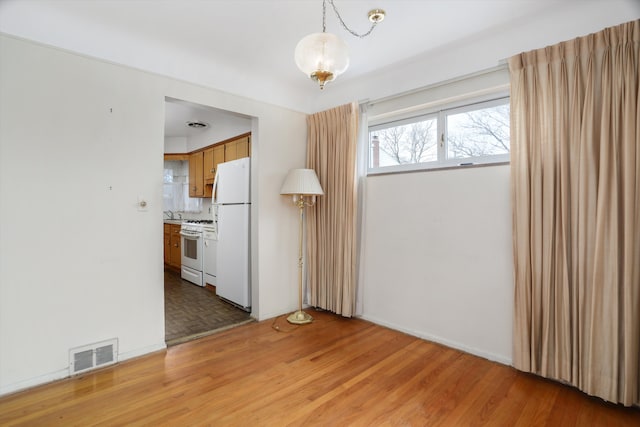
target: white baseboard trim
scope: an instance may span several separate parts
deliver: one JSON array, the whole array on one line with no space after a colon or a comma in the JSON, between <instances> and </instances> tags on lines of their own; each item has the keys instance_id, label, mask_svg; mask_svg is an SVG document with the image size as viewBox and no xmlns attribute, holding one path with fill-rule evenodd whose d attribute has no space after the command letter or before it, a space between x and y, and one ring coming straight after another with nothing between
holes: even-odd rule
<instances>
[{"instance_id":1,"label":"white baseboard trim","mask_svg":"<svg viewBox=\"0 0 640 427\"><path fill-rule=\"evenodd\" d=\"M69 368L65 367L64 369L56 371L10 384L0 387L0 396L2 396L45 384L70 377ZM118 362L120 362L137 357L161 350L166 349L166 344L163 342L154 345L136 349L128 352L118 354ZM89 374L91 372L85 372L85 374Z\"/></svg>"},{"instance_id":2,"label":"white baseboard trim","mask_svg":"<svg viewBox=\"0 0 640 427\"><path fill-rule=\"evenodd\" d=\"M298 306L289 310L283 312L281 311L262 314L259 318L255 319L259 322L266 320L273 319L277 317L282 316L288 315L298 310ZM310 306L303 304L303 311L307 309L310 309ZM253 314L252 312L252 316L253 318Z\"/></svg>"},{"instance_id":3,"label":"white baseboard trim","mask_svg":"<svg viewBox=\"0 0 640 427\"><path fill-rule=\"evenodd\" d=\"M134 358L165 349L167 348L166 343L164 342L153 345L145 347L132 350L132 351L120 353L118 360L119 362Z\"/></svg>"},{"instance_id":4,"label":"white baseboard trim","mask_svg":"<svg viewBox=\"0 0 640 427\"><path fill-rule=\"evenodd\" d=\"M17 392L26 389L62 379L69 377L69 368L67 367L64 369L60 370L24 380L11 384L0 387L0 396Z\"/></svg>"},{"instance_id":5,"label":"white baseboard trim","mask_svg":"<svg viewBox=\"0 0 640 427\"><path fill-rule=\"evenodd\" d=\"M358 317L376 324L390 328L425 340L434 342L452 348L477 356L509 366L513 366L513 362L510 358L475 348L431 334L403 327L377 318L373 316L363 315Z\"/></svg>"}]
</instances>

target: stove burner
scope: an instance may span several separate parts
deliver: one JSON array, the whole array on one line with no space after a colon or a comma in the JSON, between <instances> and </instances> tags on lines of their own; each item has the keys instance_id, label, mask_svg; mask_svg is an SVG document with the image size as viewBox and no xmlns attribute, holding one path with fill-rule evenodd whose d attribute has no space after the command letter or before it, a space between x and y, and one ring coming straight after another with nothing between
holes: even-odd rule
<instances>
[{"instance_id":1,"label":"stove burner","mask_svg":"<svg viewBox=\"0 0 640 427\"><path fill-rule=\"evenodd\" d=\"M185 223L192 224L213 224L213 220L186 220Z\"/></svg>"}]
</instances>

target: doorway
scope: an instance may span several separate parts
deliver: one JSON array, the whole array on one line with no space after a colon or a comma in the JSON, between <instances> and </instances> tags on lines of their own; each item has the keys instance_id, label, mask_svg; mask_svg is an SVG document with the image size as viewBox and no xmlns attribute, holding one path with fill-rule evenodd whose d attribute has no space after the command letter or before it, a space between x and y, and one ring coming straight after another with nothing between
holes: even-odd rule
<instances>
[{"instance_id":1,"label":"doorway","mask_svg":"<svg viewBox=\"0 0 640 427\"><path fill-rule=\"evenodd\" d=\"M213 217L211 197L189 195L189 154L217 143L251 131L252 119L238 114L180 100L165 98L165 151L163 204L164 222L173 224L188 220L209 220ZM250 314L218 298L212 286L198 286L181 278L180 265L167 265L165 256L164 287L165 313L165 342L170 346L211 334L218 331L252 321ZM200 273L205 276L204 267ZM165 242L165 253L168 246Z\"/></svg>"}]
</instances>

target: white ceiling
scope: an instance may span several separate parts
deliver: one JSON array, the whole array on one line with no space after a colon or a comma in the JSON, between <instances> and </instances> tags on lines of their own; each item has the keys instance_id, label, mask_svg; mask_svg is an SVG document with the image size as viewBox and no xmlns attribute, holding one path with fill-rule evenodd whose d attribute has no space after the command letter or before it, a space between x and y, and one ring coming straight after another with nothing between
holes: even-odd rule
<instances>
[{"instance_id":1,"label":"white ceiling","mask_svg":"<svg viewBox=\"0 0 640 427\"><path fill-rule=\"evenodd\" d=\"M169 99L165 103L165 137L188 137L201 134L204 129L194 128L187 126L187 122L193 121L206 123L209 128L215 128L225 121L233 120L235 123L240 118L246 119L248 129L251 125L250 118L226 111L206 106L199 105L179 100Z\"/></svg>"},{"instance_id":2,"label":"white ceiling","mask_svg":"<svg viewBox=\"0 0 640 427\"><path fill-rule=\"evenodd\" d=\"M326 102L333 102L341 88L357 85L361 79L392 70L401 70L404 65L446 50L453 52L456 47L467 46L500 34L505 45L514 44L512 33L522 27L518 47L537 48L547 32L567 38L580 35L571 32L602 28L600 23L584 24L577 31L573 20L562 18L567 29L564 33L547 17L564 12L565 17L594 0L334 0L345 22L355 31L362 32L368 29L367 11L374 8L383 8L388 16L367 38L359 39L345 32L327 3L327 31L338 35L349 45L351 62L348 70L322 92L296 68L293 58L295 45L306 34L322 31L322 0L0 0L0 31L73 51L215 88L240 95L307 112ZM640 14L637 0L607 0L607 8L624 7Z\"/></svg>"}]
</instances>

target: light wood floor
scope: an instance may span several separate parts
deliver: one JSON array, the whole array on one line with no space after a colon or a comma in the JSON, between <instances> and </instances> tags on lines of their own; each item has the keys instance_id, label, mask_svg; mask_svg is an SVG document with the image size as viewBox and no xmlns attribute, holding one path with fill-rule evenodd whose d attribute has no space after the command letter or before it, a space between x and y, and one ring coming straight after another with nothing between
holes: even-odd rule
<instances>
[{"instance_id":1,"label":"light wood floor","mask_svg":"<svg viewBox=\"0 0 640 427\"><path fill-rule=\"evenodd\" d=\"M310 426L367 426L390 425L417 426L437 425L454 426L488 425L495 426L640 426L640 410L607 404L568 387L519 372L511 368L362 321L311 311L317 321L309 325L294 327L282 319L249 324L94 372L5 397L0 399L0 425L63 426L115 425Z\"/></svg>"}]
</instances>

